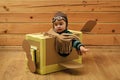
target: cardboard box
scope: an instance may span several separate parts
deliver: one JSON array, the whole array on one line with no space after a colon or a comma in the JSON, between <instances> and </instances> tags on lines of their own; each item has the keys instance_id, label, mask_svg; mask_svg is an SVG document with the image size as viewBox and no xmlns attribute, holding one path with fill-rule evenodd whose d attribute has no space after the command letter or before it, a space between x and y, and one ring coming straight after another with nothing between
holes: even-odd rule
<instances>
[{"instance_id":1,"label":"cardboard box","mask_svg":"<svg viewBox=\"0 0 120 80\"><path fill-rule=\"evenodd\" d=\"M50 36L44 35L42 34L44 33L35 33L33 34L28 34L26 35L26 39L30 44L30 52L32 56L32 60L35 62L36 68L36 72L40 74L45 74L57 71L63 70L67 68L68 68L72 67L70 64L70 67L68 66L69 67L65 66L63 65L65 64L60 64L66 62L75 61L77 63L82 64L82 56L79 56L74 48L73 49L69 56L65 57L60 56L56 51L55 48L55 38ZM71 31L76 35L82 40L82 33L78 31L74 31L70 30Z\"/></svg>"}]
</instances>

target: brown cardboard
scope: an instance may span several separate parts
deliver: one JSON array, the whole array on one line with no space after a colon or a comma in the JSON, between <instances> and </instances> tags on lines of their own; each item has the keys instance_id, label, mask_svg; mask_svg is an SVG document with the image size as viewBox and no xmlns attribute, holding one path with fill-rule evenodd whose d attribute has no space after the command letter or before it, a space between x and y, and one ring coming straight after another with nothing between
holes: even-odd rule
<instances>
[{"instance_id":1,"label":"brown cardboard","mask_svg":"<svg viewBox=\"0 0 120 80\"><path fill-rule=\"evenodd\" d=\"M55 37L51 37L51 36L47 38L46 39L46 65L56 64L59 63L73 60L74 59L78 59L79 56L78 55L75 49L73 47L72 51L69 56L65 57L60 56L56 51L55 48ZM28 39L29 45L34 46L35 46L39 49L41 48L39 48L40 46L39 47L40 43L38 42L33 41L29 40ZM36 33L38 34L34 34L34 35L38 35L41 33ZM35 63L37 62L34 63L39 65L39 63ZM35 58L40 58L38 56ZM29 47L28 46L28 48L29 48ZM40 51L41 50L39 50L39 51ZM39 53L39 55L40 55L40 54Z\"/></svg>"},{"instance_id":2,"label":"brown cardboard","mask_svg":"<svg viewBox=\"0 0 120 80\"><path fill-rule=\"evenodd\" d=\"M30 34L26 35L26 39L27 40L23 41L23 47L26 52L26 54L27 56L28 54L27 59L28 57L28 66L31 71L32 72L36 72L42 74L44 74L52 72L62 70L66 68L64 67L69 68L77 68L81 67L81 61L80 54L79 56L74 48L73 48L71 53L67 56L66 57L60 56L61 55L57 53L56 48L55 42L56 37L48 34L49 35L42 33L36 33L34 34ZM79 34L75 34L80 37L80 34L82 33L78 33ZM68 62L70 61L77 61L75 62ZM32 55L29 55L30 53ZM29 65L29 64L33 64L31 65ZM78 32L74 32L76 33Z\"/></svg>"},{"instance_id":3,"label":"brown cardboard","mask_svg":"<svg viewBox=\"0 0 120 80\"><path fill-rule=\"evenodd\" d=\"M32 61L32 57L30 53L30 45L28 41L26 40L24 40L22 46L24 50L26 53L26 54L28 61L28 66L31 72L35 72L36 71L36 67L34 61Z\"/></svg>"},{"instance_id":4,"label":"brown cardboard","mask_svg":"<svg viewBox=\"0 0 120 80\"><path fill-rule=\"evenodd\" d=\"M40 69L40 60L39 62L40 56L39 58L40 54L39 55L40 49L39 51L40 47L40 44L41 43L30 40L28 40L28 41L31 47L32 46L36 46L37 48L37 50L35 51L37 51L33 57L34 57L35 61L35 65L37 69Z\"/></svg>"},{"instance_id":5,"label":"brown cardboard","mask_svg":"<svg viewBox=\"0 0 120 80\"><path fill-rule=\"evenodd\" d=\"M66 57L63 57L58 54L55 49L55 38L49 38L47 39L46 40L46 65L55 64L59 63L73 60L73 59L77 59L79 56L74 48L73 48L71 53L69 53L71 54Z\"/></svg>"},{"instance_id":6,"label":"brown cardboard","mask_svg":"<svg viewBox=\"0 0 120 80\"><path fill-rule=\"evenodd\" d=\"M94 20L90 20L88 21L87 21L81 30L83 33L90 32L91 32L93 28L94 28L97 23L98 22Z\"/></svg>"}]
</instances>

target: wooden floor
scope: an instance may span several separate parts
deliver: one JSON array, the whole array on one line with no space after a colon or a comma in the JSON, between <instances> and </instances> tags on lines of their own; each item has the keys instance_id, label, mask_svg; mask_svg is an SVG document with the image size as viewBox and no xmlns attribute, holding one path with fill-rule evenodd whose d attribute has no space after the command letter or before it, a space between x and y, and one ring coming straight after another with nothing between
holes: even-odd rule
<instances>
[{"instance_id":1,"label":"wooden floor","mask_svg":"<svg viewBox=\"0 0 120 80\"><path fill-rule=\"evenodd\" d=\"M1 46L0 49L0 80L120 80L120 46L86 46L91 50L85 55L83 55L83 61L84 67L79 69L71 70L57 71L59 72L52 73L45 75L34 74L30 72L29 71L26 67L25 60L25 54L20 46L11 47L7 47Z\"/></svg>"}]
</instances>

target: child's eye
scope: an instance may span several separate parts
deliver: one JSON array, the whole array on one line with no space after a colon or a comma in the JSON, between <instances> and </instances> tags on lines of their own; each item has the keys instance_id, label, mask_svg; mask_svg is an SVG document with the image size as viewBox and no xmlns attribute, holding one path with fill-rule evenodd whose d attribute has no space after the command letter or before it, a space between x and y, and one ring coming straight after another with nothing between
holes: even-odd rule
<instances>
[{"instance_id":1,"label":"child's eye","mask_svg":"<svg viewBox=\"0 0 120 80\"><path fill-rule=\"evenodd\" d=\"M63 23L58 24L61 25L63 25Z\"/></svg>"},{"instance_id":2,"label":"child's eye","mask_svg":"<svg viewBox=\"0 0 120 80\"><path fill-rule=\"evenodd\" d=\"M56 26L59 24L54 24Z\"/></svg>"}]
</instances>

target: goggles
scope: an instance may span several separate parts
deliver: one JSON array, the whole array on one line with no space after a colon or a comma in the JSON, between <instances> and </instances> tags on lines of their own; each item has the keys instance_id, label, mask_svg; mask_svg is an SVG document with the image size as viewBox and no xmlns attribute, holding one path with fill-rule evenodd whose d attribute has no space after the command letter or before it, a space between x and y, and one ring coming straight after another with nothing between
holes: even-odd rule
<instances>
[{"instance_id":1,"label":"goggles","mask_svg":"<svg viewBox=\"0 0 120 80\"><path fill-rule=\"evenodd\" d=\"M60 21L58 20L62 20L66 21L66 19L65 18L60 16L57 16L52 19L52 23L56 21L56 20Z\"/></svg>"}]
</instances>

